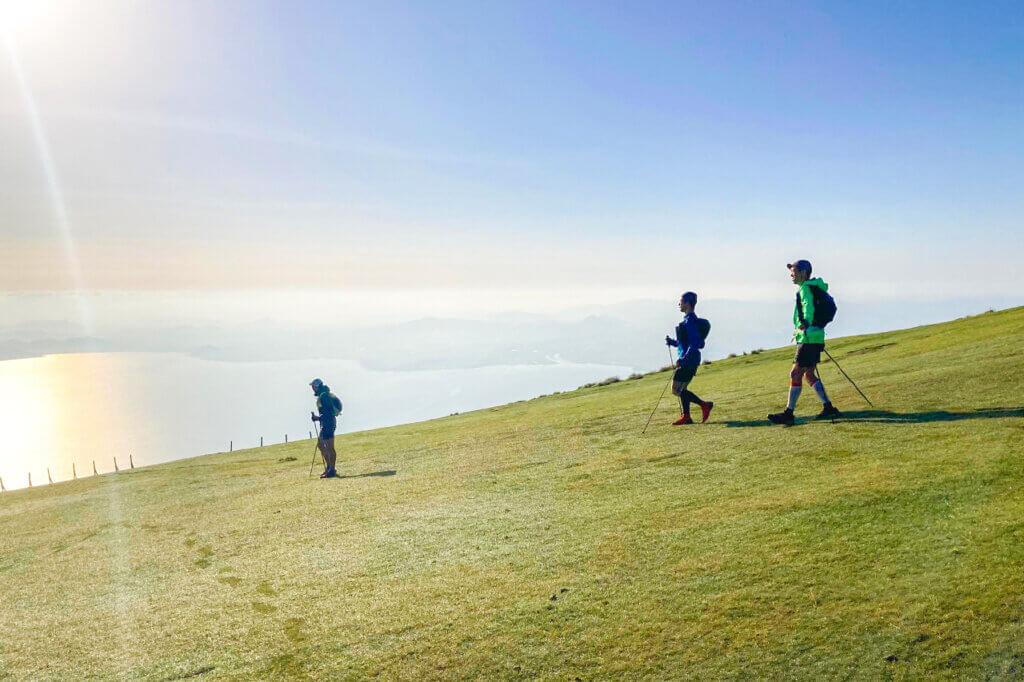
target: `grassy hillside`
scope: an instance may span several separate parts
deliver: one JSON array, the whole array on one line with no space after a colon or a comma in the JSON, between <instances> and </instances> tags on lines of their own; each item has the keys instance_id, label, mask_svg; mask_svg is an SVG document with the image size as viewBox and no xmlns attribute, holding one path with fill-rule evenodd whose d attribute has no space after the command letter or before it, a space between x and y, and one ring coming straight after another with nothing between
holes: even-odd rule
<instances>
[{"instance_id":1,"label":"grassy hillside","mask_svg":"<svg viewBox=\"0 0 1024 682\"><path fill-rule=\"evenodd\" d=\"M0 496L0 678L81 679L403 678L609 679L614 678L914 678L1021 679L1024 664L1024 307L933 326L835 341L829 348L878 406L869 410L829 363L821 368L827 386L849 418L837 424L802 421L792 429L767 425L763 416L784 406L791 347L704 366L691 388L717 403L711 424L672 428L673 404L667 397L646 435L639 434L667 373L423 423L339 437L341 480L307 479L312 442L222 454ZM821 407L808 389L797 411L805 419Z\"/></svg>"}]
</instances>

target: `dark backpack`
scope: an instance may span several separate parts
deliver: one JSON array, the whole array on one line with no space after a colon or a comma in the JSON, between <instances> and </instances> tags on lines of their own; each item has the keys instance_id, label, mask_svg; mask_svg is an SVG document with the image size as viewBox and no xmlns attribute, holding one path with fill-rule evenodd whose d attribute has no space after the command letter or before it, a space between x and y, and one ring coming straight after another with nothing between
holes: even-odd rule
<instances>
[{"instance_id":1,"label":"dark backpack","mask_svg":"<svg viewBox=\"0 0 1024 682\"><path fill-rule=\"evenodd\" d=\"M710 322L706 319L701 318L697 318L696 321L697 328L702 340L706 340L706 339L710 332L711 326ZM686 337L684 328L681 322L676 329L677 339L681 344Z\"/></svg>"},{"instance_id":2,"label":"dark backpack","mask_svg":"<svg viewBox=\"0 0 1024 682\"><path fill-rule=\"evenodd\" d=\"M335 395L331 392L330 397L334 405L334 410L336 418L342 411L342 401Z\"/></svg>"},{"instance_id":3,"label":"dark backpack","mask_svg":"<svg viewBox=\"0 0 1024 682\"><path fill-rule=\"evenodd\" d=\"M819 287L813 286L809 287L812 293L814 308L814 318L809 325L815 327L823 329L826 325L833 321L837 312L837 305L834 299L830 294ZM799 291L797 294L799 310Z\"/></svg>"}]
</instances>

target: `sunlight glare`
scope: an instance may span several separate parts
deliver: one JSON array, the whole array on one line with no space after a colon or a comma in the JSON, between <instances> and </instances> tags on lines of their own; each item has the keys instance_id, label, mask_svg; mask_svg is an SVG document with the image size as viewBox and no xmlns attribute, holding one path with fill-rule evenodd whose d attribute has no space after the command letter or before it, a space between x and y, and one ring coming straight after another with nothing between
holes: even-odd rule
<instances>
[{"instance_id":1,"label":"sunlight glare","mask_svg":"<svg viewBox=\"0 0 1024 682\"><path fill-rule=\"evenodd\" d=\"M63 243L69 277L75 291L81 325L86 336L91 334L91 324L87 307L82 292L85 288L82 278L71 224L67 211L56 167L53 160L48 139L24 70L19 57L16 41L12 31L3 26L2 35L10 60L18 88L40 157L40 162L46 178L57 227ZM19 13L20 10L10 9L7 16L12 18L18 16L25 20L31 15ZM0 0L7 7L13 7L20 4L9 0ZM37 6L41 3L23 3Z\"/></svg>"},{"instance_id":2,"label":"sunlight glare","mask_svg":"<svg viewBox=\"0 0 1024 682\"><path fill-rule=\"evenodd\" d=\"M31 29L45 13L47 8L50 3L43 0L0 0L0 34L8 36Z\"/></svg>"},{"instance_id":3,"label":"sunlight glare","mask_svg":"<svg viewBox=\"0 0 1024 682\"><path fill-rule=\"evenodd\" d=\"M0 362L0 459L0 476L4 476L7 487L19 487L25 484L24 476L27 470L33 471L36 483L46 481L39 475L44 471L34 464L42 459L52 446L46 417L53 413L53 397L50 391L51 384L45 380L45 374L53 363L48 358L26 359Z\"/></svg>"}]
</instances>

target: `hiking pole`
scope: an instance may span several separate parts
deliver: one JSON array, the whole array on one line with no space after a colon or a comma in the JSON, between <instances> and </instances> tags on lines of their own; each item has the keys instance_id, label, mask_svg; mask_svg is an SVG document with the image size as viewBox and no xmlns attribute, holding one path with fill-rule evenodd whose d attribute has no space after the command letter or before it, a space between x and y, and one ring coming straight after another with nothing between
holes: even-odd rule
<instances>
[{"instance_id":1,"label":"hiking pole","mask_svg":"<svg viewBox=\"0 0 1024 682\"><path fill-rule=\"evenodd\" d=\"M874 406L864 393L859 388L856 384L842 368L830 353L823 347L822 349L829 358L844 376L871 407L875 407Z\"/></svg>"},{"instance_id":2,"label":"hiking pole","mask_svg":"<svg viewBox=\"0 0 1024 682\"><path fill-rule=\"evenodd\" d=\"M668 383L666 384L661 393L658 400L655 405L642 431L642 435L644 435L652 419L654 414L659 406L664 394L668 387L672 382L673 377L670 375ZM668 352L671 360L671 347Z\"/></svg>"},{"instance_id":3,"label":"hiking pole","mask_svg":"<svg viewBox=\"0 0 1024 682\"><path fill-rule=\"evenodd\" d=\"M319 422L314 422L317 438L316 444L313 453L313 460L312 458L309 474L307 478L312 475L316 459L317 454L319 451L320 439L319 426Z\"/></svg>"}]
</instances>

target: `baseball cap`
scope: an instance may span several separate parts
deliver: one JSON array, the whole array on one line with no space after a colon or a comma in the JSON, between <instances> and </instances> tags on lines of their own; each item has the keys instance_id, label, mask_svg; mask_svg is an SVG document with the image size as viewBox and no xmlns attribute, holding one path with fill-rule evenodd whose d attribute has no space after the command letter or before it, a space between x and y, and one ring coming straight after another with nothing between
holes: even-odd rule
<instances>
[{"instance_id":1,"label":"baseball cap","mask_svg":"<svg viewBox=\"0 0 1024 682\"><path fill-rule=\"evenodd\" d=\"M805 271L809 273L813 270L811 264L808 260L800 259L786 265L788 269L793 269Z\"/></svg>"},{"instance_id":2,"label":"baseball cap","mask_svg":"<svg viewBox=\"0 0 1024 682\"><path fill-rule=\"evenodd\" d=\"M317 378L310 382L310 386L314 388L314 389L318 389L323 386L323 382L318 378Z\"/></svg>"}]
</instances>

